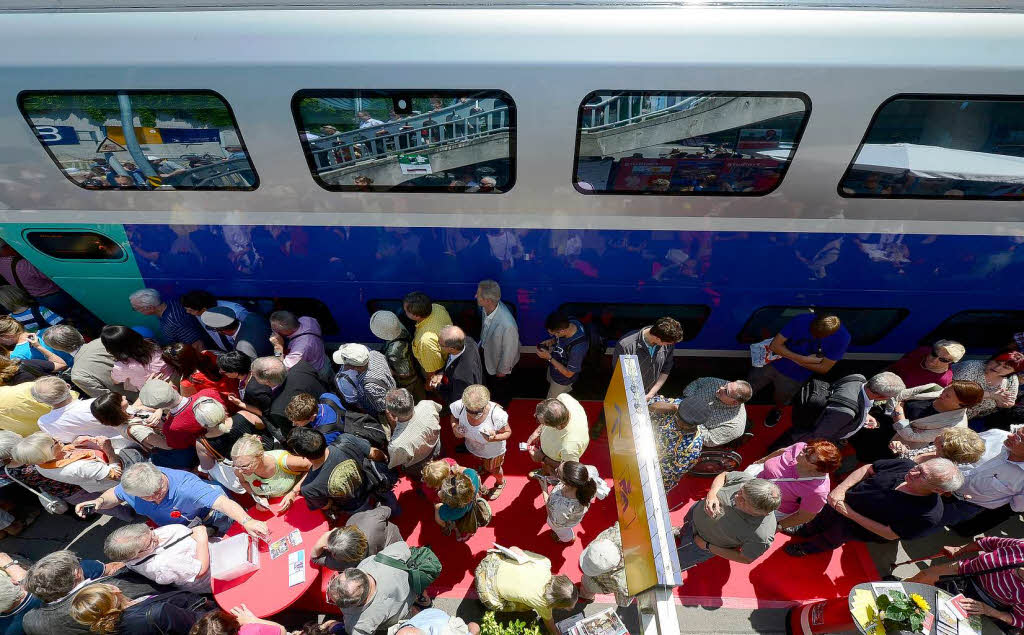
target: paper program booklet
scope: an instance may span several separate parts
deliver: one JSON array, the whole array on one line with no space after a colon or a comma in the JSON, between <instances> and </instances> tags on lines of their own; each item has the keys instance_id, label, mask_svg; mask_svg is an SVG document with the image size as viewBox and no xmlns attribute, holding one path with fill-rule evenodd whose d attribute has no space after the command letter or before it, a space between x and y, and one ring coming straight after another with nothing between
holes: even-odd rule
<instances>
[{"instance_id":1,"label":"paper program booklet","mask_svg":"<svg viewBox=\"0 0 1024 635\"><path fill-rule=\"evenodd\" d=\"M565 635L630 635L619 617L614 606L588 617L584 617L582 613L567 618L555 625L559 632Z\"/></svg>"}]
</instances>

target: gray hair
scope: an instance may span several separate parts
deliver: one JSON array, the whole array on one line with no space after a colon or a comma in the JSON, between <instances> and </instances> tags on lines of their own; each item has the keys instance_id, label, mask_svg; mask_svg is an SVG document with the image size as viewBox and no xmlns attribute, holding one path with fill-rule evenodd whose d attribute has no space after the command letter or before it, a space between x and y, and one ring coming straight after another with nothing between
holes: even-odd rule
<instances>
[{"instance_id":1,"label":"gray hair","mask_svg":"<svg viewBox=\"0 0 1024 635\"><path fill-rule=\"evenodd\" d=\"M57 324L46 329L43 333L42 338L45 344L56 350L67 353L73 353L79 350L84 344L84 339L81 333L77 329L70 325L64 324Z\"/></svg>"},{"instance_id":2,"label":"gray hair","mask_svg":"<svg viewBox=\"0 0 1024 635\"><path fill-rule=\"evenodd\" d=\"M388 391L385 396L385 410L400 420L405 421L412 417L415 411L415 403L413 395L406 388L397 388Z\"/></svg>"},{"instance_id":3,"label":"gray hair","mask_svg":"<svg viewBox=\"0 0 1024 635\"><path fill-rule=\"evenodd\" d=\"M7 613L13 610L21 599L23 588L13 583L8 575L0 576L0 612Z\"/></svg>"},{"instance_id":4,"label":"gray hair","mask_svg":"<svg viewBox=\"0 0 1024 635\"><path fill-rule=\"evenodd\" d=\"M24 465L37 465L54 459L54 455L53 448L54 440L51 436L44 432L36 432L23 439L15 445L11 453L14 461Z\"/></svg>"},{"instance_id":5,"label":"gray hair","mask_svg":"<svg viewBox=\"0 0 1024 635\"><path fill-rule=\"evenodd\" d=\"M164 475L156 466L148 462L140 462L132 465L123 472L121 479L121 485L124 492L132 496L141 497L153 496L162 486Z\"/></svg>"},{"instance_id":6,"label":"gray hair","mask_svg":"<svg viewBox=\"0 0 1024 635\"><path fill-rule=\"evenodd\" d=\"M559 574L552 576L544 588L544 600L548 607L568 609L574 607L578 602L578 591L576 587L568 576Z\"/></svg>"},{"instance_id":7,"label":"gray hair","mask_svg":"<svg viewBox=\"0 0 1024 635\"><path fill-rule=\"evenodd\" d=\"M478 285L478 290L481 297L497 302L501 300L501 291L499 283L493 280L487 279L479 282Z\"/></svg>"},{"instance_id":8,"label":"gray hair","mask_svg":"<svg viewBox=\"0 0 1024 635\"><path fill-rule=\"evenodd\" d=\"M22 441L22 437L13 431L7 430L0 430L0 466L5 465L12 461L12 453L13 449L18 443Z\"/></svg>"},{"instance_id":9,"label":"gray hair","mask_svg":"<svg viewBox=\"0 0 1024 635\"><path fill-rule=\"evenodd\" d=\"M551 398L541 401L535 408L535 417L540 424L554 428L561 428L569 422L570 417L570 413L568 409L562 401L556 398Z\"/></svg>"},{"instance_id":10,"label":"gray hair","mask_svg":"<svg viewBox=\"0 0 1024 635\"><path fill-rule=\"evenodd\" d=\"M493 177L484 177L479 180L481 185L487 184L493 186L497 186L497 180Z\"/></svg>"},{"instance_id":11,"label":"gray hair","mask_svg":"<svg viewBox=\"0 0 1024 635\"><path fill-rule=\"evenodd\" d=\"M964 483L964 478L958 467L951 461L945 458L934 458L920 464L926 480L939 493L954 492L960 489Z\"/></svg>"},{"instance_id":12,"label":"gray hair","mask_svg":"<svg viewBox=\"0 0 1024 635\"><path fill-rule=\"evenodd\" d=\"M38 378L32 385L30 389L30 394L36 401L53 407L57 407L71 399L72 396L69 385L62 379L52 376Z\"/></svg>"},{"instance_id":13,"label":"gray hair","mask_svg":"<svg viewBox=\"0 0 1024 635\"><path fill-rule=\"evenodd\" d=\"M367 574L356 568L348 568L334 577L329 584L327 592L328 596L334 604L340 608L350 608L364 605L368 598L370 590L370 580Z\"/></svg>"},{"instance_id":14,"label":"gray hair","mask_svg":"<svg viewBox=\"0 0 1024 635\"><path fill-rule=\"evenodd\" d=\"M366 536L358 527L347 525L345 527L334 529L328 535L327 550L336 561L343 563L359 562L367 557L368 547Z\"/></svg>"},{"instance_id":15,"label":"gray hair","mask_svg":"<svg viewBox=\"0 0 1024 635\"><path fill-rule=\"evenodd\" d=\"M276 387L283 384L287 374L287 370L282 360L273 356L256 358L253 362L251 368L251 373L252 377L261 383L268 384Z\"/></svg>"},{"instance_id":16,"label":"gray hair","mask_svg":"<svg viewBox=\"0 0 1024 635\"><path fill-rule=\"evenodd\" d=\"M134 292L129 297L129 301L132 306L155 308L162 304L162 299L160 294L157 290L150 288L144 288Z\"/></svg>"},{"instance_id":17,"label":"gray hair","mask_svg":"<svg viewBox=\"0 0 1024 635\"><path fill-rule=\"evenodd\" d=\"M30 567L22 584L24 589L48 603L58 600L68 595L74 588L77 583L76 577L81 570L79 559L74 552L67 550L61 550L49 554L43 557Z\"/></svg>"},{"instance_id":18,"label":"gray hair","mask_svg":"<svg viewBox=\"0 0 1024 635\"><path fill-rule=\"evenodd\" d=\"M136 558L148 544L152 530L143 522L119 527L109 534L104 542L104 553L110 561L128 561Z\"/></svg>"},{"instance_id":19,"label":"gray hair","mask_svg":"<svg viewBox=\"0 0 1024 635\"><path fill-rule=\"evenodd\" d=\"M904 381L897 374L890 372L882 372L871 377L866 384L867 389L876 394L888 398L897 398L906 388Z\"/></svg>"},{"instance_id":20,"label":"gray hair","mask_svg":"<svg viewBox=\"0 0 1024 635\"><path fill-rule=\"evenodd\" d=\"M298 329L300 325L298 318L292 312L280 310L272 313L269 317L269 322L274 331L283 330L291 332Z\"/></svg>"},{"instance_id":21,"label":"gray hair","mask_svg":"<svg viewBox=\"0 0 1024 635\"><path fill-rule=\"evenodd\" d=\"M781 492L778 486L774 483L765 479L755 478L744 483L741 488L746 499L752 507L766 515L770 514L777 510L781 503Z\"/></svg>"},{"instance_id":22,"label":"gray hair","mask_svg":"<svg viewBox=\"0 0 1024 635\"><path fill-rule=\"evenodd\" d=\"M439 342L442 347L450 349L460 350L465 348L466 338L465 332L457 326L449 325L441 329L438 336Z\"/></svg>"},{"instance_id":23,"label":"gray hair","mask_svg":"<svg viewBox=\"0 0 1024 635\"><path fill-rule=\"evenodd\" d=\"M202 398L192 405L193 412L197 421L203 428L208 429L216 427L223 423L227 417L227 413L223 405L211 397Z\"/></svg>"},{"instance_id":24,"label":"gray hair","mask_svg":"<svg viewBox=\"0 0 1024 635\"><path fill-rule=\"evenodd\" d=\"M751 399L753 395L753 391L750 383L744 380L735 380L734 383L738 386L737 395L733 398L741 403L745 403Z\"/></svg>"}]
</instances>

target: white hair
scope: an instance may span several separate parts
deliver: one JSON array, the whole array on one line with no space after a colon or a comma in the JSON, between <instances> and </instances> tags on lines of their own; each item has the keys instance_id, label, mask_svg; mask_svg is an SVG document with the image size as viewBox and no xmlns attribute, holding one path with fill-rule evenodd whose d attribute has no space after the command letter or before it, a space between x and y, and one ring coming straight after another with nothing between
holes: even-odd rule
<instances>
[{"instance_id":1,"label":"white hair","mask_svg":"<svg viewBox=\"0 0 1024 635\"><path fill-rule=\"evenodd\" d=\"M84 339L81 333L77 329L70 325L64 324L57 324L46 329L42 336L43 341L52 348L67 353L73 353L79 350L84 344Z\"/></svg>"},{"instance_id":2,"label":"white hair","mask_svg":"<svg viewBox=\"0 0 1024 635\"><path fill-rule=\"evenodd\" d=\"M874 393L882 396L886 398L897 398L906 388L904 380L894 373L890 372L882 372L871 377L866 384L867 389Z\"/></svg>"},{"instance_id":3,"label":"white hair","mask_svg":"<svg viewBox=\"0 0 1024 635\"><path fill-rule=\"evenodd\" d=\"M0 430L0 466L7 465L12 459L12 455L13 449L23 438L15 432L8 430Z\"/></svg>"},{"instance_id":4,"label":"white hair","mask_svg":"<svg viewBox=\"0 0 1024 635\"><path fill-rule=\"evenodd\" d=\"M252 377L261 383L278 386L284 383L287 371L282 359L272 356L256 358L253 362L251 368Z\"/></svg>"},{"instance_id":5,"label":"white hair","mask_svg":"<svg viewBox=\"0 0 1024 635\"><path fill-rule=\"evenodd\" d=\"M488 184L492 186L497 186L497 180L493 177L484 177L480 179L480 185Z\"/></svg>"},{"instance_id":6,"label":"white hair","mask_svg":"<svg viewBox=\"0 0 1024 635\"><path fill-rule=\"evenodd\" d=\"M129 301L132 306L155 308L162 304L162 299L160 294L157 290L150 288L146 288L133 292L129 297Z\"/></svg>"},{"instance_id":7,"label":"white hair","mask_svg":"<svg viewBox=\"0 0 1024 635\"><path fill-rule=\"evenodd\" d=\"M497 302L501 300L501 291L499 283L493 280L487 279L479 282L478 285L478 291L483 298Z\"/></svg>"},{"instance_id":8,"label":"white hair","mask_svg":"<svg viewBox=\"0 0 1024 635\"><path fill-rule=\"evenodd\" d=\"M203 428L208 429L218 426L224 422L227 416L224 406L213 398L206 397L200 399L192 405L193 413L197 421Z\"/></svg>"},{"instance_id":9,"label":"white hair","mask_svg":"<svg viewBox=\"0 0 1024 635\"><path fill-rule=\"evenodd\" d=\"M744 483L742 487L745 497L751 506L767 515L776 511L781 503L781 492L778 486L774 483L765 479L755 478Z\"/></svg>"},{"instance_id":10,"label":"white hair","mask_svg":"<svg viewBox=\"0 0 1024 635\"><path fill-rule=\"evenodd\" d=\"M125 470L121 478L122 490L131 496L144 497L152 496L161 488L164 474L154 465L148 462L141 462L134 464Z\"/></svg>"},{"instance_id":11,"label":"white hair","mask_svg":"<svg viewBox=\"0 0 1024 635\"><path fill-rule=\"evenodd\" d=\"M21 587L13 583L8 575L0 576L0 612L5 613L11 612L17 605L21 598L23 591Z\"/></svg>"},{"instance_id":12,"label":"white hair","mask_svg":"<svg viewBox=\"0 0 1024 635\"><path fill-rule=\"evenodd\" d=\"M37 465L54 459L54 452L53 450L54 440L51 436L44 432L36 432L23 439L15 445L12 451L12 458L15 462L26 465Z\"/></svg>"},{"instance_id":13,"label":"white hair","mask_svg":"<svg viewBox=\"0 0 1024 635\"><path fill-rule=\"evenodd\" d=\"M960 489L964 483L964 478L958 467L951 461L945 458L934 458L920 464L926 480L934 489L941 493L954 492Z\"/></svg>"},{"instance_id":14,"label":"white hair","mask_svg":"<svg viewBox=\"0 0 1024 635\"><path fill-rule=\"evenodd\" d=\"M71 399L71 393L70 388L66 382L58 377L49 376L40 378L33 383L30 389L30 394L36 401L53 407L57 407Z\"/></svg>"},{"instance_id":15,"label":"white hair","mask_svg":"<svg viewBox=\"0 0 1024 635\"><path fill-rule=\"evenodd\" d=\"M131 560L137 557L148 544L152 530L144 523L135 523L137 524L126 525L118 528L108 535L104 542L104 553L109 560L121 562Z\"/></svg>"}]
</instances>

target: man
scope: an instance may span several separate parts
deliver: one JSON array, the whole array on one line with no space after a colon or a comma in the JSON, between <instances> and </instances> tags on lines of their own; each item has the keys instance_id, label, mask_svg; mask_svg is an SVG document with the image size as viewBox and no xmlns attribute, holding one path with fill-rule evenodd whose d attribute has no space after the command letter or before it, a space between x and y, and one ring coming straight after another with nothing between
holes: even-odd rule
<instances>
[{"instance_id":1,"label":"man","mask_svg":"<svg viewBox=\"0 0 1024 635\"><path fill-rule=\"evenodd\" d=\"M353 405L362 411L375 417L383 416L385 409L385 397L389 390L395 389L396 385L386 358L380 352L372 351L362 344L343 344L333 355L333 361L341 367L335 378L335 384L344 397L355 397Z\"/></svg>"},{"instance_id":2,"label":"man","mask_svg":"<svg viewBox=\"0 0 1024 635\"><path fill-rule=\"evenodd\" d=\"M124 562L127 568L161 585L169 585L181 590L204 594L211 593L210 559L208 534L205 526L200 525L191 529L181 524L167 525L153 529L144 523L136 523L119 527L107 535L104 544L104 553L111 561Z\"/></svg>"},{"instance_id":3,"label":"man","mask_svg":"<svg viewBox=\"0 0 1024 635\"><path fill-rule=\"evenodd\" d=\"M102 424L93 416L90 408L94 399L77 400L66 382L57 377L47 376L37 380L32 384L30 392L33 399L52 408L50 412L39 417L38 424L39 429L55 439L65 443L70 443L80 436L110 438L115 448L119 449L127 446L128 442L116 430Z\"/></svg>"},{"instance_id":4,"label":"man","mask_svg":"<svg viewBox=\"0 0 1024 635\"><path fill-rule=\"evenodd\" d=\"M755 394L769 385L773 386L775 408L766 416L765 427L774 427L782 417L782 409L799 390L802 385L814 375L825 375L843 357L852 338L837 316L808 313L793 317L775 336L768 347L769 351L782 357L765 366L752 368L748 379Z\"/></svg>"},{"instance_id":5,"label":"man","mask_svg":"<svg viewBox=\"0 0 1024 635\"><path fill-rule=\"evenodd\" d=\"M549 398L540 402L535 409L535 416L538 426L527 440L528 451L535 462L541 463L540 474L553 478L559 465L566 461L579 461L590 443L589 426L586 412L578 401L566 392L555 398Z\"/></svg>"},{"instance_id":6,"label":"man","mask_svg":"<svg viewBox=\"0 0 1024 635\"><path fill-rule=\"evenodd\" d=\"M467 386L483 383L483 366L481 361L479 348L474 340L458 327L449 325L443 328L439 334L440 349L448 356L443 370L432 378L428 386L432 390L437 391L447 406L460 399Z\"/></svg>"},{"instance_id":7,"label":"man","mask_svg":"<svg viewBox=\"0 0 1024 635\"><path fill-rule=\"evenodd\" d=\"M0 631L6 635L24 635L23 621L26 613L43 605L42 600L26 591L21 584L26 573L17 562L10 563L3 565L10 575L0 576Z\"/></svg>"},{"instance_id":8,"label":"man","mask_svg":"<svg viewBox=\"0 0 1024 635\"><path fill-rule=\"evenodd\" d=\"M711 377L695 379L684 390L682 394L683 401L678 406L691 414L695 421L700 421L705 430L703 446L717 447L731 442L744 434L746 426L746 417L745 404L752 396L751 386L745 381L741 380L730 381Z\"/></svg>"},{"instance_id":9,"label":"man","mask_svg":"<svg viewBox=\"0 0 1024 635\"><path fill-rule=\"evenodd\" d=\"M173 300L164 300L157 290L149 288L144 288L133 293L128 297L133 310L143 315L158 317L164 343L182 342L193 346L198 353L205 349L209 341L202 326L196 318L188 313L179 301Z\"/></svg>"},{"instance_id":10,"label":"man","mask_svg":"<svg viewBox=\"0 0 1024 635\"><path fill-rule=\"evenodd\" d=\"M111 376L114 360L106 350L100 338L96 338L86 343L80 332L69 325L62 324L48 328L43 338L55 352L68 354L72 357L71 368L71 380L76 387L91 398L109 391L124 395L132 402L137 398L137 394L126 389L123 384L114 383Z\"/></svg>"},{"instance_id":11,"label":"man","mask_svg":"<svg viewBox=\"0 0 1024 635\"><path fill-rule=\"evenodd\" d=\"M834 442L851 438L863 428L874 429L880 424L870 412L875 401L882 401L897 398L906 389L903 380L893 372L882 372L865 381L862 375L851 375L833 382L830 393L824 409L817 418L812 427L801 430L794 428L772 447L779 447L796 442L820 439ZM887 442L881 441L882 446Z\"/></svg>"},{"instance_id":12,"label":"man","mask_svg":"<svg viewBox=\"0 0 1024 635\"><path fill-rule=\"evenodd\" d=\"M754 478L744 472L728 472L721 489L712 487L703 501L699 501L691 507L679 532L679 544L678 553L681 570L686 570L716 556L749 565L766 552L774 540L777 524L774 512L781 504L781 493L777 485L766 480Z\"/></svg>"},{"instance_id":13,"label":"man","mask_svg":"<svg viewBox=\"0 0 1024 635\"><path fill-rule=\"evenodd\" d=\"M346 633L350 635L372 635L379 629L386 629L397 624L408 614L410 607L416 599L412 594L408 572L377 560L376 555L365 558L356 568L349 568L335 576L328 585L327 593L330 600L340 609L344 619ZM409 547L404 541L392 544L381 551L380 555L404 562L412 556Z\"/></svg>"},{"instance_id":14,"label":"man","mask_svg":"<svg viewBox=\"0 0 1024 635\"><path fill-rule=\"evenodd\" d=\"M216 334L218 339L227 347L221 349L226 351L237 350L253 359L274 354L274 349L271 340L272 331L269 322L259 313L246 313L244 318L239 318L232 308L218 306L203 311L200 319L204 327L209 331Z\"/></svg>"},{"instance_id":15,"label":"man","mask_svg":"<svg viewBox=\"0 0 1024 635\"><path fill-rule=\"evenodd\" d=\"M637 356L647 401L659 393L674 365L673 356L675 345L683 339L683 330L679 322L670 317L661 317L654 324L626 334L615 346L612 358L612 367L614 368L619 355L625 354Z\"/></svg>"},{"instance_id":16,"label":"man","mask_svg":"<svg viewBox=\"0 0 1024 635\"><path fill-rule=\"evenodd\" d=\"M90 633L89 628L75 621L70 614L70 606L77 591L90 584L98 583L111 584L117 587L130 599L138 599L160 592L161 589L137 574L124 568L122 563L110 563L106 565L96 560L80 560L72 551L62 550L45 555L30 568L23 584L24 589L41 600L43 605L30 611L24 616L23 627L26 635L51 635L71 633L85 635Z\"/></svg>"},{"instance_id":17,"label":"man","mask_svg":"<svg viewBox=\"0 0 1024 635\"><path fill-rule=\"evenodd\" d=\"M547 378L549 389L547 395L549 399L570 391L578 376L589 348L589 341L582 324L563 313L557 312L548 316L545 322L545 328L552 338L541 342L537 348L537 356L548 363Z\"/></svg>"},{"instance_id":18,"label":"man","mask_svg":"<svg viewBox=\"0 0 1024 635\"><path fill-rule=\"evenodd\" d=\"M809 538L806 542L786 544L785 551L795 557L832 550L851 540L870 542L883 542L921 537L940 527L943 514L943 503L940 495L955 491L963 485L963 477L955 464L945 458L934 458L919 464L907 459L883 460L857 468L828 496L828 505L812 521L786 533Z\"/></svg>"},{"instance_id":19,"label":"man","mask_svg":"<svg viewBox=\"0 0 1024 635\"><path fill-rule=\"evenodd\" d=\"M384 124L383 122L374 118L366 111L360 111L356 114L359 121L359 128L361 129Z\"/></svg>"},{"instance_id":20,"label":"man","mask_svg":"<svg viewBox=\"0 0 1024 635\"><path fill-rule=\"evenodd\" d=\"M205 400L212 400L224 406L223 399L218 391L211 388L203 389L188 397L184 397L175 390L173 386L160 379L149 379L140 392L139 402L144 406L156 410L167 410L162 426L162 432L168 446L172 449L187 449L194 448L197 441L206 434L206 429L198 421L195 413L196 405Z\"/></svg>"},{"instance_id":21,"label":"man","mask_svg":"<svg viewBox=\"0 0 1024 635\"><path fill-rule=\"evenodd\" d=\"M520 344L518 327L514 317L508 308L501 300L501 290L499 284L492 280L483 280L478 285L475 298L483 316L480 344L486 376L486 385L490 388L493 400L506 408L511 397L511 374L520 358Z\"/></svg>"},{"instance_id":22,"label":"man","mask_svg":"<svg viewBox=\"0 0 1024 635\"><path fill-rule=\"evenodd\" d=\"M230 351L219 356L217 360L218 369L227 377L239 380L239 389L238 396L228 395L227 400L235 407L263 416L268 416L273 399L273 393L269 387L253 380L251 372L253 359L239 351Z\"/></svg>"},{"instance_id":23,"label":"man","mask_svg":"<svg viewBox=\"0 0 1024 635\"><path fill-rule=\"evenodd\" d=\"M954 492L952 498L946 499L942 523L947 526L954 526L984 515L996 521L1010 515L1005 512L1007 507L1015 513L1024 512L1024 426L1016 426L1012 432L995 429L987 430L980 435L985 444L985 451L981 459L972 465L961 467L964 478L964 485Z\"/></svg>"},{"instance_id":24,"label":"man","mask_svg":"<svg viewBox=\"0 0 1024 635\"><path fill-rule=\"evenodd\" d=\"M81 517L85 516L83 508L92 506L98 511L109 509L125 503L137 513L148 518L157 526L176 524L187 525L198 519L199 523L213 529L218 534L224 534L236 521L254 538L268 540L269 534L266 523L251 518L238 503L229 498L224 489L216 482L206 481L189 472L156 466L146 461L128 467L122 475L120 484L104 492L100 497L76 505L75 512Z\"/></svg>"},{"instance_id":25,"label":"man","mask_svg":"<svg viewBox=\"0 0 1024 635\"><path fill-rule=\"evenodd\" d=\"M293 313L286 311L276 311L270 315L269 321L273 334L270 340L273 346L275 356L282 358L286 368L290 368L303 361L307 362L317 373L322 383L327 384L331 381L331 367L325 351L321 328L317 320L309 316L296 317Z\"/></svg>"},{"instance_id":26,"label":"man","mask_svg":"<svg viewBox=\"0 0 1024 635\"><path fill-rule=\"evenodd\" d=\"M287 407L294 396L300 393L319 395L327 391L319 376L310 364L300 360L288 369L281 358L273 357L262 357L253 361L251 369L252 380L268 388L271 392L272 398L266 419L267 427L278 441L284 442L293 426L286 414Z\"/></svg>"},{"instance_id":27,"label":"man","mask_svg":"<svg viewBox=\"0 0 1024 635\"><path fill-rule=\"evenodd\" d=\"M385 414L393 431L388 446L389 468L399 470L413 481L418 482L422 480L422 469L429 462L439 457L441 452L440 433L440 413L443 406L433 401L425 400L415 403L413 395L402 387L388 392L385 398Z\"/></svg>"},{"instance_id":28,"label":"man","mask_svg":"<svg viewBox=\"0 0 1024 635\"><path fill-rule=\"evenodd\" d=\"M614 594L618 606L623 607L628 606L633 599L628 590L625 573L625 566L619 525L618 521L602 532L581 552L579 562L583 575L580 586L580 600L592 601L597 593Z\"/></svg>"},{"instance_id":29,"label":"man","mask_svg":"<svg viewBox=\"0 0 1024 635\"><path fill-rule=\"evenodd\" d=\"M462 618L449 615L440 609L434 607L418 611L415 615L401 624L395 635L480 635L480 626L475 622L466 623Z\"/></svg>"},{"instance_id":30,"label":"man","mask_svg":"<svg viewBox=\"0 0 1024 635\"><path fill-rule=\"evenodd\" d=\"M440 304L433 303L425 293L413 292L406 295L403 301L403 313L416 324L412 344L412 352L422 371L425 379L429 381L432 376L443 369L446 361L446 355L440 348L439 337L441 329L453 323L446 309Z\"/></svg>"},{"instance_id":31,"label":"man","mask_svg":"<svg viewBox=\"0 0 1024 635\"><path fill-rule=\"evenodd\" d=\"M377 337L385 342L381 352L387 360L393 376L398 386L407 389L419 400L424 400L426 396L423 379L418 369L412 353L412 346L411 337L405 327L393 312L384 310L377 310L371 317L369 324L370 331Z\"/></svg>"},{"instance_id":32,"label":"man","mask_svg":"<svg viewBox=\"0 0 1024 635\"><path fill-rule=\"evenodd\" d=\"M372 475L363 470L366 461L383 461L387 459L381 450L371 447L368 441L350 434L341 434L335 442L328 446L322 433L314 429L303 427L296 427L289 433L287 447L291 453L311 461L312 465L301 486L301 493L310 509L321 509L328 514L346 513L350 514L369 509L373 495L380 495L390 508L394 503L394 493L374 491L378 483L372 481Z\"/></svg>"},{"instance_id":33,"label":"man","mask_svg":"<svg viewBox=\"0 0 1024 635\"><path fill-rule=\"evenodd\" d=\"M59 356L67 365L69 369L73 368L74 360L73 353L81 348L84 343L84 336L74 327L65 323L60 323L45 329L39 335L43 347Z\"/></svg>"},{"instance_id":34,"label":"man","mask_svg":"<svg viewBox=\"0 0 1024 635\"><path fill-rule=\"evenodd\" d=\"M197 318L203 325L207 333L218 349L225 351L235 350L231 342L220 334L216 329L212 328L203 321L203 314L207 311L216 307L222 307L230 309L235 317L240 322L244 322L249 312L240 304L224 300L219 300L212 294L204 290L192 290L184 294L181 298L181 302L187 313Z\"/></svg>"}]
</instances>

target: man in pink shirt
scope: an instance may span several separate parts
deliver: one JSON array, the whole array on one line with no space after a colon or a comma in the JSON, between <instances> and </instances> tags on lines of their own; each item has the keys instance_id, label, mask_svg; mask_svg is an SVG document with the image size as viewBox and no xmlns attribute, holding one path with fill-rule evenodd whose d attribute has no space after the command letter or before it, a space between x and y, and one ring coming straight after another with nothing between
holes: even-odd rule
<instances>
[{"instance_id":1,"label":"man in pink shirt","mask_svg":"<svg viewBox=\"0 0 1024 635\"><path fill-rule=\"evenodd\" d=\"M796 527L811 520L824 506L830 490L829 474L839 468L841 456L835 445L827 441L816 441L808 444L801 442L782 448L750 465L745 471L752 476L774 482L780 489L782 496L781 502L776 514L779 529L787 533L787 529Z\"/></svg>"}]
</instances>

